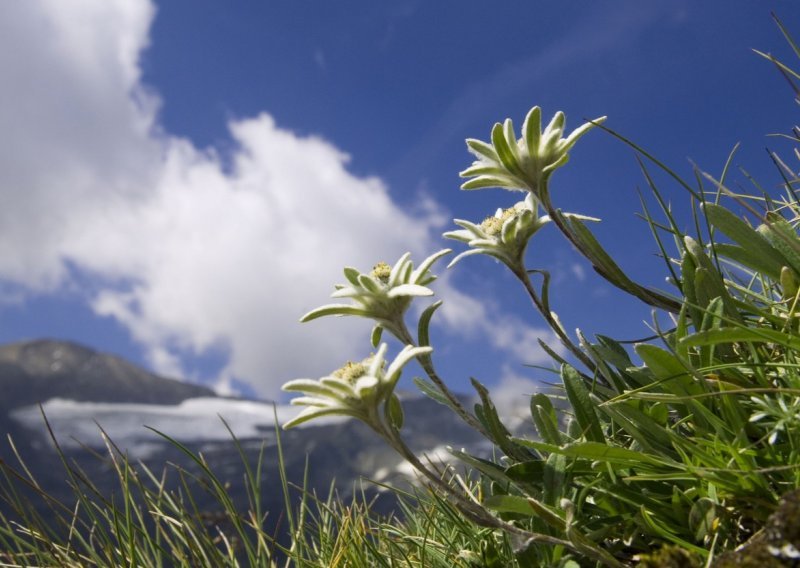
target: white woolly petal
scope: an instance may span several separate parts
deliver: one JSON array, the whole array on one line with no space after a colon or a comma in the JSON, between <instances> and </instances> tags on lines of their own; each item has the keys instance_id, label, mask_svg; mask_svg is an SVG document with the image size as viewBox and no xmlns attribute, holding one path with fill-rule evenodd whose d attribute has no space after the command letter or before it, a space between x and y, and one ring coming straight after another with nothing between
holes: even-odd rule
<instances>
[{"instance_id":1,"label":"white woolly petal","mask_svg":"<svg viewBox=\"0 0 800 568\"><path fill-rule=\"evenodd\" d=\"M355 397L355 392L350 384L345 380L338 377L331 377L320 378L320 382L328 387L336 393L333 396L337 398L343 396Z\"/></svg>"},{"instance_id":2,"label":"white woolly petal","mask_svg":"<svg viewBox=\"0 0 800 568\"><path fill-rule=\"evenodd\" d=\"M450 249L443 249L431 255L424 259L418 268L411 274L410 281L412 283L419 283L420 278L427 272L435 261L453 251Z\"/></svg>"},{"instance_id":3,"label":"white woolly petal","mask_svg":"<svg viewBox=\"0 0 800 568\"><path fill-rule=\"evenodd\" d=\"M386 372L385 381L392 386L398 379L402 368L411 360L420 355L432 353L433 349L427 346L423 347L413 347L407 344L402 351L397 356L390 365Z\"/></svg>"},{"instance_id":4,"label":"white woolly petal","mask_svg":"<svg viewBox=\"0 0 800 568\"><path fill-rule=\"evenodd\" d=\"M476 254L480 254L486 252L482 249L471 249L461 253L454 258L447 266L448 270L463 258Z\"/></svg>"},{"instance_id":5,"label":"white woolly petal","mask_svg":"<svg viewBox=\"0 0 800 568\"><path fill-rule=\"evenodd\" d=\"M388 286L394 286L397 282L401 281L400 279L404 271L406 265L409 261L410 256L410 252L407 252L400 257L400 258L394 265L391 270L388 281Z\"/></svg>"},{"instance_id":6,"label":"white woolly petal","mask_svg":"<svg viewBox=\"0 0 800 568\"><path fill-rule=\"evenodd\" d=\"M363 296L369 294L362 288L358 288L349 286L338 289L330 295L333 298L354 297Z\"/></svg>"},{"instance_id":7,"label":"white woolly petal","mask_svg":"<svg viewBox=\"0 0 800 568\"><path fill-rule=\"evenodd\" d=\"M483 234L484 232L480 225L471 222L466 220L454 219L454 223L472 232L477 235Z\"/></svg>"},{"instance_id":8,"label":"white woolly petal","mask_svg":"<svg viewBox=\"0 0 800 568\"><path fill-rule=\"evenodd\" d=\"M469 247L495 247L498 243L498 239L495 237L489 237L491 238L480 239L476 239L469 242Z\"/></svg>"},{"instance_id":9,"label":"white woolly petal","mask_svg":"<svg viewBox=\"0 0 800 568\"><path fill-rule=\"evenodd\" d=\"M301 406L299 405L319 407L331 407L340 405L336 399L313 397L305 396L307 397L301 397L295 398L290 401L290 405Z\"/></svg>"},{"instance_id":10,"label":"white woolly petal","mask_svg":"<svg viewBox=\"0 0 800 568\"><path fill-rule=\"evenodd\" d=\"M337 391L332 389L320 381L315 381L308 379L299 379L290 381L283 385L282 390L289 392L302 392L308 394L317 395L323 397L334 397L338 396Z\"/></svg>"},{"instance_id":11,"label":"white woolly petal","mask_svg":"<svg viewBox=\"0 0 800 568\"><path fill-rule=\"evenodd\" d=\"M449 231L442 234L443 237L452 239L467 243L475 237L482 237L482 234L467 230L459 230L455 231Z\"/></svg>"},{"instance_id":12,"label":"white woolly petal","mask_svg":"<svg viewBox=\"0 0 800 568\"><path fill-rule=\"evenodd\" d=\"M405 296L430 296L434 294L433 291L426 287L415 284L404 284L391 288L386 295L390 298Z\"/></svg>"},{"instance_id":13,"label":"white woolly petal","mask_svg":"<svg viewBox=\"0 0 800 568\"><path fill-rule=\"evenodd\" d=\"M354 389L358 398L364 398L365 395L375 390L379 383L379 380L375 376L365 375L357 379Z\"/></svg>"},{"instance_id":14,"label":"white woolly petal","mask_svg":"<svg viewBox=\"0 0 800 568\"><path fill-rule=\"evenodd\" d=\"M301 412L295 417L284 424L282 429L288 429L315 418L328 415L340 415L353 416L353 412L349 409L345 408L307 408Z\"/></svg>"},{"instance_id":15,"label":"white woolly petal","mask_svg":"<svg viewBox=\"0 0 800 568\"><path fill-rule=\"evenodd\" d=\"M388 350L388 344L384 342L379 347L377 353L373 357L370 364L367 374L376 378L382 371L383 366L387 350Z\"/></svg>"}]
</instances>

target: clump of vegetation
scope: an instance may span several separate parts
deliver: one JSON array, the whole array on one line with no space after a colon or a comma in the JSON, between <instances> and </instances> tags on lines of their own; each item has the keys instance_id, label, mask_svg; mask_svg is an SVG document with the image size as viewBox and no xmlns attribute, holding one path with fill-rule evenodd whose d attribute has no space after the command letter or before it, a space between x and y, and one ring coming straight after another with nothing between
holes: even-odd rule
<instances>
[{"instance_id":1,"label":"clump of vegetation","mask_svg":"<svg viewBox=\"0 0 800 568\"><path fill-rule=\"evenodd\" d=\"M427 486L415 495L401 494L401 517L377 519L362 500L345 505L332 494L322 500L306 493L298 511L286 501L291 545L284 548L261 530L261 474L248 466L246 476L251 499L244 512L232 504L223 485L200 456L194 456L205 488L220 501L227 525L203 526L187 482L177 492L165 490L163 477L132 465L110 444L122 489L120 502L92 493L90 481L68 466L78 500L55 517L62 526L32 515L15 490L22 478L36 491L34 476L6 477L4 497L15 504L22 522L0 519L0 541L9 565L274 565L278 553L295 566L629 566L726 565L727 552L768 541L759 551L778 563L797 552L791 540L775 546L769 538L779 521L785 534L797 534L797 516L774 517L780 499L800 487L800 204L794 171L775 157L784 182L780 195L734 193L728 186L729 161L719 179L699 173L690 184L639 146L593 120L567 135L564 113L559 113L542 129L542 110L534 106L518 134L511 119L495 125L488 141L467 140L476 161L462 173L465 191L493 187L523 193L522 201L479 222L455 220L459 228L444 235L468 247L450 265L476 254L490 255L511 272L569 355L542 344L560 368L563 401L539 392L530 398L530 412L538 437L516 438L504 425L485 386L472 380L480 402L468 410L437 372L428 328L441 302L425 307L411 330L407 322L410 304L434 294L432 267L451 251L435 252L415 268L409 255L365 273L348 267L333 296L351 301L323 306L303 317L307 321L333 314L371 319L374 356L317 379L288 382L286 390L302 394L292 402L305 407L288 427L325 415L342 414L364 421L419 472ZM555 171L566 165L572 145L592 129L603 129L635 149L658 212L644 211L673 289L663 292L635 282L601 245L587 225L600 220L559 209L552 181ZM548 271L527 266L524 253L531 239L546 226L559 231L610 284L654 308L655 338L629 348L611 337L568 333L551 307ZM416 358L427 376L415 381L422 392L449 408L493 443L499 457L491 460L452 450L473 475L441 470L412 453L403 437L403 407L394 390L404 366ZM692 205L693 231L683 230L650 171L655 166L684 190ZM381 338L386 331L404 346L393 360ZM788 66L772 60L788 78L800 79ZM797 54L800 50L778 23Z\"/></svg>"}]
</instances>

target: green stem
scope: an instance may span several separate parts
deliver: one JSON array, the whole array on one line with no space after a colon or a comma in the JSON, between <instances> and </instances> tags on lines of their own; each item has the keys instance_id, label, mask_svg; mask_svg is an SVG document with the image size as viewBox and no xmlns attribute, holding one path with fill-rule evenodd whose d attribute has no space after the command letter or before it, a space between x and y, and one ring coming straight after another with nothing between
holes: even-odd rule
<instances>
[{"instance_id":1,"label":"green stem","mask_svg":"<svg viewBox=\"0 0 800 568\"><path fill-rule=\"evenodd\" d=\"M552 313L544 304L533 286L527 271L521 262L518 267L510 267L515 276L521 281L534 305L565 347L588 369L595 375L597 375L597 368L593 361L570 339Z\"/></svg>"},{"instance_id":2,"label":"green stem","mask_svg":"<svg viewBox=\"0 0 800 568\"><path fill-rule=\"evenodd\" d=\"M492 439L481 423L463 407L462 403L458 399L450 390L442 379L438 375L435 369L432 358L429 353L417 356L418 361L429 378L436 386L442 394L446 397L452 408L464 422L479 432L485 437L491 441ZM396 328L395 333L400 341L408 345L417 346L404 322L401 322Z\"/></svg>"},{"instance_id":3,"label":"green stem","mask_svg":"<svg viewBox=\"0 0 800 568\"><path fill-rule=\"evenodd\" d=\"M649 290L632 281L633 290L625 288L611 278L593 262L591 254L582 243L563 222L560 216L551 203L547 189L547 181L544 182L545 192L536 193L537 196L542 195L541 203L549 217L564 236L592 265L598 274L611 284L636 297L651 306L676 314L680 312L681 304L672 299L654 291Z\"/></svg>"}]
</instances>

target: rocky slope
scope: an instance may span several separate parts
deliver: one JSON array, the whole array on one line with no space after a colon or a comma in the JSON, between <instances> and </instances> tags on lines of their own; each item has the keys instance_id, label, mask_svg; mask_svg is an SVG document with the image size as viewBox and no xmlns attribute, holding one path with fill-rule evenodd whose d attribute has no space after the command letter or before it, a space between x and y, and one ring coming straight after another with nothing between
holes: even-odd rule
<instances>
[{"instance_id":1,"label":"rocky slope","mask_svg":"<svg viewBox=\"0 0 800 568\"><path fill-rule=\"evenodd\" d=\"M200 386L157 376L119 357L101 353L73 343L53 340L39 340L0 346L0 412L57 398L79 401L175 404L192 397L215 396L211 390Z\"/></svg>"}]
</instances>

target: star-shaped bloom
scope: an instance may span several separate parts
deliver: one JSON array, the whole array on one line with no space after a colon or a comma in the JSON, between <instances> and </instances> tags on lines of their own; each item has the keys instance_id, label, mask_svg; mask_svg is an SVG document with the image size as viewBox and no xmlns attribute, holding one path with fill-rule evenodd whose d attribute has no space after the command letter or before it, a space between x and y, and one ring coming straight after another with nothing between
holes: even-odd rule
<instances>
[{"instance_id":1,"label":"star-shaped bloom","mask_svg":"<svg viewBox=\"0 0 800 568\"><path fill-rule=\"evenodd\" d=\"M563 137L566 118L563 112L558 111L543 132L541 128L541 110L537 105L528 113L522 128L522 138L517 139L511 119L506 119L503 124L496 123L491 132L491 142L467 139L468 150L478 158L473 165L460 173L461 177L472 178L460 186L465 190L496 187L519 191L531 191L541 200L547 200L547 181L555 170L568 162L568 153L577 140L597 124L603 122L606 117L602 117L581 126L567 136Z\"/></svg>"},{"instance_id":2,"label":"star-shaped bloom","mask_svg":"<svg viewBox=\"0 0 800 568\"><path fill-rule=\"evenodd\" d=\"M349 362L330 375L317 380L307 379L292 380L283 385L282 390L292 392L299 392L305 395L292 400L290 404L308 407L282 426L287 429L315 418L328 415L341 415L355 417L372 426L380 426L380 405L387 402L393 395L394 388L401 375L402 368L410 361L419 355L431 353L432 348L406 345L386 369L385 359L387 344L383 343L376 354L360 362Z\"/></svg>"},{"instance_id":3,"label":"star-shaped bloom","mask_svg":"<svg viewBox=\"0 0 800 568\"><path fill-rule=\"evenodd\" d=\"M433 296L433 291L426 286L437 278L429 272L432 264L441 257L450 253L451 249L444 249L426 258L418 268L414 269L409 253L404 254L393 267L380 261L370 273L362 273L351 267L346 267L343 272L349 284L336 286L336 290L331 297L336 298L352 298L353 304L331 304L320 307L306 314L301 318L301 322L310 321L326 315L353 315L365 317L376 321L376 330L373 334L373 344L376 346L380 331L383 327L398 337L403 336L403 316L415 296Z\"/></svg>"},{"instance_id":4,"label":"star-shaped bloom","mask_svg":"<svg viewBox=\"0 0 800 568\"><path fill-rule=\"evenodd\" d=\"M464 257L476 254L485 254L499 260L514 270L521 270L523 266L522 260L529 240L536 232L551 221L548 215L539 216L538 212L539 208L537 199L530 192L524 200L507 209L498 209L494 216L487 217L480 225L468 221L457 219L453 221L464 229L444 233L444 237L454 239L465 243L471 248L457 256L449 263L448 269ZM573 214L565 214L569 217L575 217L586 220L598 220L596 219Z\"/></svg>"},{"instance_id":5,"label":"star-shaped bloom","mask_svg":"<svg viewBox=\"0 0 800 568\"><path fill-rule=\"evenodd\" d=\"M480 224L455 218L454 222L464 229L447 232L442 236L466 243L471 248L457 256L449 263L448 268L454 265L464 257L476 254L485 254L496 258L512 268L519 265L528 242L532 235L551 220L548 215L538 216L538 207L532 193L526 199L505 210L498 208L494 216L489 216Z\"/></svg>"}]
</instances>

